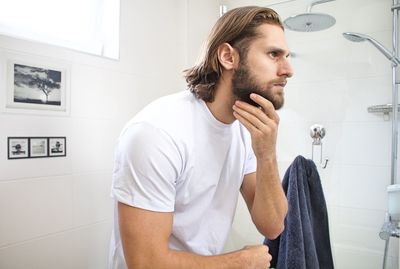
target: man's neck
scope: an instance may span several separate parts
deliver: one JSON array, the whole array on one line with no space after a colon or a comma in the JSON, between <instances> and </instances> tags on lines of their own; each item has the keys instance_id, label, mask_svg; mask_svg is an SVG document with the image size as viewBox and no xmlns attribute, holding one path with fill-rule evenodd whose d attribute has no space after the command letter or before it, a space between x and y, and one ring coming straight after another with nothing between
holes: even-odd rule
<instances>
[{"instance_id":1,"label":"man's neck","mask_svg":"<svg viewBox=\"0 0 400 269\"><path fill-rule=\"evenodd\" d=\"M222 76L216 86L215 93L215 97L213 102L205 102L210 111L216 119L223 123L228 124L232 123L237 119L233 115L233 111L232 107L235 101L234 97L232 95L232 89L231 78L224 79Z\"/></svg>"}]
</instances>

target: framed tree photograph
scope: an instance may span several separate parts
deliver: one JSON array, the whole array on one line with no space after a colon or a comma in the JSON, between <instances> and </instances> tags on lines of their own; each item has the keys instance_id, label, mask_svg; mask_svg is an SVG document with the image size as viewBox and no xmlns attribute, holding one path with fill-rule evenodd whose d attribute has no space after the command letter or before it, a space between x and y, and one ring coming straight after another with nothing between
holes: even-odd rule
<instances>
[{"instance_id":1,"label":"framed tree photograph","mask_svg":"<svg viewBox=\"0 0 400 269\"><path fill-rule=\"evenodd\" d=\"M29 138L29 143L30 153L29 157L33 158L46 157L48 156L48 138L44 137L33 137Z\"/></svg>"},{"instance_id":2,"label":"framed tree photograph","mask_svg":"<svg viewBox=\"0 0 400 269\"><path fill-rule=\"evenodd\" d=\"M7 83L6 110L12 112L32 112L35 114L56 114L67 115L69 112L68 95L69 97L69 76L70 70L69 66L63 63L51 61L40 60L32 58L18 56L20 57L11 57L7 58L7 71L6 77Z\"/></svg>"},{"instance_id":3,"label":"framed tree photograph","mask_svg":"<svg viewBox=\"0 0 400 269\"><path fill-rule=\"evenodd\" d=\"M49 146L49 155L47 156L51 157L66 156L66 137L49 137L49 142L48 140Z\"/></svg>"},{"instance_id":4,"label":"framed tree photograph","mask_svg":"<svg viewBox=\"0 0 400 269\"><path fill-rule=\"evenodd\" d=\"M25 137L8 137L8 159L17 159L28 158L29 156L29 138Z\"/></svg>"}]
</instances>

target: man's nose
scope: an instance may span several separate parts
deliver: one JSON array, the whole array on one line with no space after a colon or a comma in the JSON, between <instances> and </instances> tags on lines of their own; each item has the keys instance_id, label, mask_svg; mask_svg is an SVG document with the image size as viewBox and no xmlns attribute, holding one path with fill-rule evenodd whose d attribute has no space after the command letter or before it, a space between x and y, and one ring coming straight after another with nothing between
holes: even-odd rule
<instances>
[{"instance_id":1,"label":"man's nose","mask_svg":"<svg viewBox=\"0 0 400 269\"><path fill-rule=\"evenodd\" d=\"M286 57L282 62L279 68L279 74L277 75L281 76L292 77L293 75L293 70L291 65L288 59Z\"/></svg>"}]
</instances>

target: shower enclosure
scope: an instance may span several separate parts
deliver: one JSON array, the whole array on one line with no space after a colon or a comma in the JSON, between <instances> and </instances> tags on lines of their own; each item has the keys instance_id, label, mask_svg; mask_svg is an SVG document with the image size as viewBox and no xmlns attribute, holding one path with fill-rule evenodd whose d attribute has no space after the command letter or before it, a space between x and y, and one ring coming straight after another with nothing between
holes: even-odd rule
<instances>
[{"instance_id":1,"label":"shower enclosure","mask_svg":"<svg viewBox=\"0 0 400 269\"><path fill-rule=\"evenodd\" d=\"M395 193L400 193L399 187L400 185L395 185L397 178L398 157L397 159L398 150L398 84L400 84L400 77L398 72L400 63L398 51L398 18L400 5L398 0L393 0L393 4L391 8L393 14L392 17L392 36L393 48L392 52L390 51L383 45L370 36L358 33L346 32L342 35L347 39L354 42L360 42L367 41L380 51L391 63L392 69L392 105L380 105L381 108L392 112L392 132L391 155L391 172L390 185L388 188L388 192L393 188ZM400 203L400 195L388 194L394 197L388 197L394 201L390 201L384 223L379 234L382 239L385 240L385 248L382 268L385 269L387 266L387 259L390 237L400 237L400 218L397 211L399 211L397 207Z\"/></svg>"},{"instance_id":2,"label":"shower enclosure","mask_svg":"<svg viewBox=\"0 0 400 269\"><path fill-rule=\"evenodd\" d=\"M392 70L392 104L386 105L387 110L391 109L393 114L392 117L392 132L391 155L391 173L389 190L397 193L390 195L393 197L391 203L389 203L389 210L386 214L384 223L379 234L382 239L385 240L385 246L382 269L386 269L387 265L387 259L390 237L400 237L400 221L398 204L400 204L399 185L395 185L397 178L397 171L398 159L397 161L398 145L398 84L400 84L400 77L398 72L400 63L398 56L398 18L400 6L399 0L393 0L393 4L391 8L392 14L392 34L393 50L391 51L375 39L367 35L351 32L346 32L342 35L351 42L361 42L366 41L370 43L377 49L391 62ZM336 19L329 14L321 13L314 13L310 11L314 5L330 2L335 0L314 0L309 5L306 13L291 16L284 21L284 24L287 29L300 32L311 32L325 30L331 27L336 23ZM378 107L386 107L383 104ZM389 214L395 210L395 214Z\"/></svg>"},{"instance_id":3,"label":"shower enclosure","mask_svg":"<svg viewBox=\"0 0 400 269\"><path fill-rule=\"evenodd\" d=\"M270 7L277 11L285 22L286 27L285 31L289 46L294 56L291 60L294 72L285 89L285 106L279 113L281 118L277 144L279 168L282 176L293 159L300 154L311 159L309 126L319 122L328 130L324 140L324 155L330 158L327 168L319 170L328 206L335 269L373 269L382 268L382 264L385 259L385 269L399 269L399 238L391 237L387 242L379 237L388 207L387 186L395 182L398 165L395 151L396 143L392 142L397 136L392 134L398 120L396 115L390 113L389 121L386 113L397 98L393 93L393 65L398 65L398 54L391 53L392 35L393 24L398 27L399 22L392 22L392 9L398 5L389 0L341 0L331 1L289 0L234 0L222 2L230 9L239 6L255 4ZM232 250L243 245L260 242L256 231L252 230L245 204L240 201L231 236L228 241L227 250ZM349 33L349 37L362 39L366 41L361 43L350 42L343 37L343 33ZM367 107L376 110L380 107L382 113L368 113ZM312 17L318 20L307 20ZM387 244L387 255L384 253ZM305 30L298 29L302 25Z\"/></svg>"}]
</instances>

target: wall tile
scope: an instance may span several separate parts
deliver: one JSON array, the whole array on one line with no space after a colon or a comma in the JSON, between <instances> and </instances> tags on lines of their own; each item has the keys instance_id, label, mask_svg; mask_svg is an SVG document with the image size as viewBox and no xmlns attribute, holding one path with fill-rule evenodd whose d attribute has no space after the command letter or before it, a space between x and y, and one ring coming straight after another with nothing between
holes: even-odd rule
<instances>
[{"instance_id":1,"label":"wall tile","mask_svg":"<svg viewBox=\"0 0 400 269\"><path fill-rule=\"evenodd\" d=\"M73 101L71 109L71 116L76 117L81 117L111 119L128 119L135 114L146 104L161 96L174 92L184 90L184 88L177 87L177 83L176 76L168 76L168 74L158 75L156 80L153 76L136 75L125 73L117 72L86 65L74 65L72 74L74 87L73 96Z\"/></svg>"},{"instance_id":2,"label":"wall tile","mask_svg":"<svg viewBox=\"0 0 400 269\"><path fill-rule=\"evenodd\" d=\"M383 260L383 255L378 252L370 251L360 248L347 247L339 244L334 244L335 252L335 267L342 269L372 269L381 268Z\"/></svg>"},{"instance_id":3,"label":"wall tile","mask_svg":"<svg viewBox=\"0 0 400 269\"><path fill-rule=\"evenodd\" d=\"M364 123L360 122L338 124L340 123L326 123L325 125L328 133L324 139L326 153L330 156L331 160L336 164L348 165L385 166L390 165L391 141L391 123L383 121L381 122Z\"/></svg>"},{"instance_id":4,"label":"wall tile","mask_svg":"<svg viewBox=\"0 0 400 269\"><path fill-rule=\"evenodd\" d=\"M94 269L107 268L108 250L108 243L110 238L111 222L103 222L95 225L82 227L77 229L51 235L45 237L8 247L0 248L0 268L15 269L23 269L27 268L38 269L52 268L63 269Z\"/></svg>"},{"instance_id":5,"label":"wall tile","mask_svg":"<svg viewBox=\"0 0 400 269\"><path fill-rule=\"evenodd\" d=\"M387 208L387 197L386 188L389 184L390 180L390 169L387 167L361 166L338 166L334 173L333 177L340 185L339 203L342 206L354 208L360 208L385 211Z\"/></svg>"},{"instance_id":6,"label":"wall tile","mask_svg":"<svg viewBox=\"0 0 400 269\"><path fill-rule=\"evenodd\" d=\"M41 178L30 180L24 180L0 182L0 247L30 239L58 232L72 228L73 220L72 202L73 196L73 185L72 178L68 176L58 176L60 177Z\"/></svg>"},{"instance_id":7,"label":"wall tile","mask_svg":"<svg viewBox=\"0 0 400 269\"><path fill-rule=\"evenodd\" d=\"M112 218L113 208L113 202L110 196L111 180L112 176L110 172L83 174L78 174L73 176L74 187L73 198L74 226L80 226L98 222Z\"/></svg>"},{"instance_id":8,"label":"wall tile","mask_svg":"<svg viewBox=\"0 0 400 269\"><path fill-rule=\"evenodd\" d=\"M113 166L114 148L120 131L121 125L116 126L111 120L107 120L88 118L76 118L72 125L72 133L70 145L70 156L72 159L73 173L77 174L90 171L106 170L111 171Z\"/></svg>"}]
</instances>

